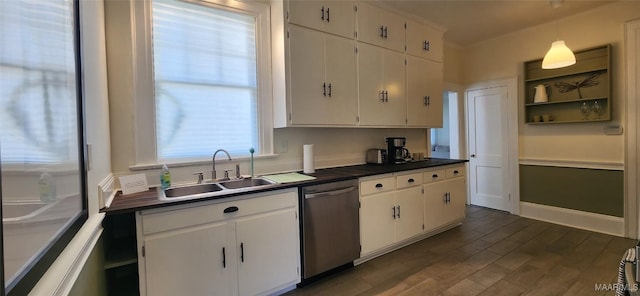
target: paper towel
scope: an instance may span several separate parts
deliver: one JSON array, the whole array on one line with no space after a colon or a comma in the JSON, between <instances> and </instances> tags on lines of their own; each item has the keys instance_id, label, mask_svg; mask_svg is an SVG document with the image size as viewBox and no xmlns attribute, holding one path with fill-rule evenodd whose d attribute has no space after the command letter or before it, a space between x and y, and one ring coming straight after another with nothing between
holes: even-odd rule
<instances>
[{"instance_id":1,"label":"paper towel","mask_svg":"<svg viewBox=\"0 0 640 296\"><path fill-rule=\"evenodd\" d=\"M312 144L307 144L303 145L303 173L313 173L315 172L314 165L314 145Z\"/></svg>"}]
</instances>

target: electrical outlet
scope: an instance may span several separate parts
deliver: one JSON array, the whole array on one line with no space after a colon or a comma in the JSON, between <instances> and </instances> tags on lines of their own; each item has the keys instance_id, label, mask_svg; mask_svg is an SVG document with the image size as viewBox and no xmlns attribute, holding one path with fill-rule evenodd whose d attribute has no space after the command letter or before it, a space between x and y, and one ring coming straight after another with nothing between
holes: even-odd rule
<instances>
[{"instance_id":1,"label":"electrical outlet","mask_svg":"<svg viewBox=\"0 0 640 296\"><path fill-rule=\"evenodd\" d=\"M276 149L276 153L280 154L281 153L287 153L288 151L288 140L284 139L279 141L277 146Z\"/></svg>"}]
</instances>

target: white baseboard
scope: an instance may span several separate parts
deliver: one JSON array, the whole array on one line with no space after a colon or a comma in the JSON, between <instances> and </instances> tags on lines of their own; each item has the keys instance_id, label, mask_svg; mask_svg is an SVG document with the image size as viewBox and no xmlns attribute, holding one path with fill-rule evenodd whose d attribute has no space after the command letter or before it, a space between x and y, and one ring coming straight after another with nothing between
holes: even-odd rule
<instances>
[{"instance_id":1,"label":"white baseboard","mask_svg":"<svg viewBox=\"0 0 640 296\"><path fill-rule=\"evenodd\" d=\"M524 217L553 223L572 227L607 234L624 237L624 218L606 215L587 212L550 206L524 202L520 202L520 216Z\"/></svg>"}]
</instances>

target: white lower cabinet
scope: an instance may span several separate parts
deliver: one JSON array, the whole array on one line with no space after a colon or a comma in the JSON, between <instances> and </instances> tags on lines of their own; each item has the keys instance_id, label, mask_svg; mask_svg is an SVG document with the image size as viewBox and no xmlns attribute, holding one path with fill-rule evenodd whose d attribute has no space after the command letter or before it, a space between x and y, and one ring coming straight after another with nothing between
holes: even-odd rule
<instances>
[{"instance_id":1,"label":"white lower cabinet","mask_svg":"<svg viewBox=\"0 0 640 296\"><path fill-rule=\"evenodd\" d=\"M464 176L453 179L446 179L442 181L435 182L424 185L425 199L424 216L425 226L425 230L431 230L457 220L464 218L464 209L466 201L466 184Z\"/></svg>"},{"instance_id":2,"label":"white lower cabinet","mask_svg":"<svg viewBox=\"0 0 640 296\"><path fill-rule=\"evenodd\" d=\"M137 213L138 246L139 250L140 295L266 295L296 284L300 279L298 208L297 191L293 189L274 192L254 194L239 197L234 201L219 203L204 202L143 211Z\"/></svg>"},{"instance_id":3,"label":"white lower cabinet","mask_svg":"<svg viewBox=\"0 0 640 296\"><path fill-rule=\"evenodd\" d=\"M401 189L395 189L403 186L399 184L401 177L384 177L382 178L366 179L360 183L361 191L361 207L360 211L361 223L361 243L363 256L422 233L423 219L423 204L422 189L419 182L409 188ZM376 189L382 193L375 193Z\"/></svg>"},{"instance_id":4,"label":"white lower cabinet","mask_svg":"<svg viewBox=\"0 0 640 296\"><path fill-rule=\"evenodd\" d=\"M361 262L390 251L432 234L439 229L463 220L466 201L465 165L461 164L392 174L367 177L360 180L360 207Z\"/></svg>"}]
</instances>

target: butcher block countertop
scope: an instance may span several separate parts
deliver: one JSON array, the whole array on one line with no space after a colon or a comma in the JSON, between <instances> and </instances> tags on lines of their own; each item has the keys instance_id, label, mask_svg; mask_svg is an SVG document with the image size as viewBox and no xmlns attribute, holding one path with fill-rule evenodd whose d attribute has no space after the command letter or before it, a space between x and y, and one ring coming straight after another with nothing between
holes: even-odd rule
<instances>
[{"instance_id":1,"label":"butcher block countertop","mask_svg":"<svg viewBox=\"0 0 640 296\"><path fill-rule=\"evenodd\" d=\"M189 199L163 200L158 199L157 188L153 188L147 191L123 196L121 190L117 193L112 202L111 205L100 210L108 215L113 214L119 214L160 207L219 199L223 199L235 196L291 188L352 179L375 175L435 167L463 163L469 160L432 158L424 160L415 161L399 164L365 164L331 168L317 169L313 174L305 174L317 178L312 180L265 186L232 190L227 194L222 194L210 197Z\"/></svg>"}]
</instances>

